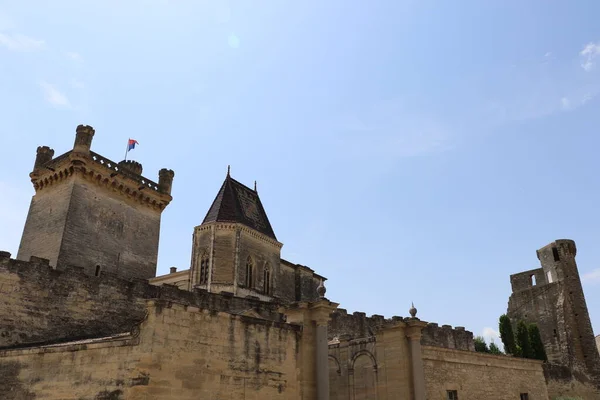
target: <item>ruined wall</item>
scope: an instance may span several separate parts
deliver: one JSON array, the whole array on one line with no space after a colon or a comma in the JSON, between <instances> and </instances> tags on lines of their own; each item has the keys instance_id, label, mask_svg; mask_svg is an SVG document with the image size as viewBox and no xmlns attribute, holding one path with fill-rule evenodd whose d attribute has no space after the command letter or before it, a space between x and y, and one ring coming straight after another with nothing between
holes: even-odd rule
<instances>
[{"instance_id":1,"label":"ruined wall","mask_svg":"<svg viewBox=\"0 0 600 400\"><path fill-rule=\"evenodd\" d=\"M549 399L552 400L563 397L574 398L584 400L595 400L600 399L600 391L590 377L586 373L578 368L573 369L563 365L545 363L543 366L544 373L546 380Z\"/></svg>"},{"instance_id":2,"label":"ruined wall","mask_svg":"<svg viewBox=\"0 0 600 400\"><path fill-rule=\"evenodd\" d=\"M569 348L570 334L564 319L569 313L557 312L564 307L564 297L560 294L564 291L560 282L543 285L530 286L513 293L509 298L508 311L514 330L519 320L523 320L527 323L537 323L540 333L549 361L570 365ZM529 273L517 274L517 278L524 277L528 279Z\"/></svg>"},{"instance_id":3,"label":"ruined wall","mask_svg":"<svg viewBox=\"0 0 600 400\"><path fill-rule=\"evenodd\" d=\"M94 275L97 266L106 271L129 278L147 279L155 276L159 243L160 221L160 211L129 200L123 195L88 181L79 176L75 176L58 264L83 267L89 275Z\"/></svg>"},{"instance_id":4,"label":"ruined wall","mask_svg":"<svg viewBox=\"0 0 600 400\"><path fill-rule=\"evenodd\" d=\"M468 331L463 327L455 327L454 329L449 325L442 325L441 327L436 323L429 323L423 330L422 334L423 334L421 341L422 345L469 351L475 351L474 341L472 332Z\"/></svg>"},{"instance_id":5,"label":"ruined wall","mask_svg":"<svg viewBox=\"0 0 600 400\"><path fill-rule=\"evenodd\" d=\"M600 356L598 352L575 259L577 250L573 240L557 240L536 251L542 267L511 275L511 284L513 292L510 296L507 313L514 326L520 320L538 325L549 361L568 367L578 375L586 375L595 380L596 384L600 389Z\"/></svg>"},{"instance_id":6,"label":"ruined wall","mask_svg":"<svg viewBox=\"0 0 600 400\"><path fill-rule=\"evenodd\" d=\"M98 278L85 275L82 269L68 268L63 271L53 269L48 264L11 260L8 253L0 253L0 344L0 348L26 344L47 343L110 335L130 331L135 324L143 318L145 312L144 299L164 299L194 306L235 313L240 313L251 310L264 318L275 321L282 321L283 317L277 312L277 305L253 300L213 294L200 290L190 292L167 286L159 287L142 280L127 281L110 274L101 274Z\"/></svg>"},{"instance_id":7,"label":"ruined wall","mask_svg":"<svg viewBox=\"0 0 600 400\"><path fill-rule=\"evenodd\" d=\"M497 400L512 400L520 398L520 394L525 393L529 394L529 399L549 399L541 361L492 355L474 352L439 348L440 347L423 346L423 358L427 399L446 399L448 390L456 390L459 400L478 400L482 399Z\"/></svg>"},{"instance_id":8,"label":"ruined wall","mask_svg":"<svg viewBox=\"0 0 600 400\"><path fill-rule=\"evenodd\" d=\"M213 398L258 399L299 399L299 386L297 375L297 363L299 327L292 325L200 309L160 301L149 304L148 319L141 324L138 337L121 337L94 343L76 343L44 348L18 349L0 351L0 397L7 400L43 398L60 400L181 399Z\"/></svg>"}]
</instances>

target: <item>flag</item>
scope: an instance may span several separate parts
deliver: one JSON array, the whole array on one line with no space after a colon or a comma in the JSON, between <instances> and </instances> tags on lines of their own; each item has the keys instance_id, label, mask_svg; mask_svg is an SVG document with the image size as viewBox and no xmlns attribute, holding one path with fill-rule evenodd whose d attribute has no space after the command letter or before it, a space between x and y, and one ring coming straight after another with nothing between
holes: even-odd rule
<instances>
[{"instance_id":1,"label":"flag","mask_svg":"<svg viewBox=\"0 0 600 400\"><path fill-rule=\"evenodd\" d=\"M129 139L128 141L128 145L127 152L133 149L134 149L136 144L140 144L135 140L133 139Z\"/></svg>"}]
</instances>

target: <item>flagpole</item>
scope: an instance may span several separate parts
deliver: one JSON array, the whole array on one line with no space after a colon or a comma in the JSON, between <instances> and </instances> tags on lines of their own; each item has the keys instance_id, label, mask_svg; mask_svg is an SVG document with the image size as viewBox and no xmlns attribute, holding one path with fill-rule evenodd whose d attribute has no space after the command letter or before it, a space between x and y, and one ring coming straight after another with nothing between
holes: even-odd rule
<instances>
[{"instance_id":1,"label":"flagpole","mask_svg":"<svg viewBox=\"0 0 600 400\"><path fill-rule=\"evenodd\" d=\"M129 145L129 139L127 143L126 150L124 160L125 162L127 159L127 157Z\"/></svg>"}]
</instances>

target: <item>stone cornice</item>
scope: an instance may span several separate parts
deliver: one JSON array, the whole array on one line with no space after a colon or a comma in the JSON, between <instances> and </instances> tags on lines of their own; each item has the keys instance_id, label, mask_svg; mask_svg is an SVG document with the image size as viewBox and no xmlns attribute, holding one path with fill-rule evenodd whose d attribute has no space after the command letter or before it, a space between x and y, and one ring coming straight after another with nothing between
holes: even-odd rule
<instances>
[{"instance_id":1,"label":"stone cornice","mask_svg":"<svg viewBox=\"0 0 600 400\"><path fill-rule=\"evenodd\" d=\"M163 211L173 198L168 194L160 192L156 183L141 176L133 174L125 169L119 167L118 164L92 152L90 154L78 153L70 151L50 161L40 168L35 169L30 175L34 188L38 192L69 179L75 175L81 176L87 181L115 192L127 198L156 210Z\"/></svg>"},{"instance_id":2,"label":"stone cornice","mask_svg":"<svg viewBox=\"0 0 600 400\"><path fill-rule=\"evenodd\" d=\"M209 222L195 227L195 231L200 231L208 229L213 225L216 229L225 230L233 230L239 229L246 234L255 238L263 242L267 243L276 247L280 250L283 244L259 232L240 223L228 222L221 222L217 221L215 222Z\"/></svg>"}]
</instances>

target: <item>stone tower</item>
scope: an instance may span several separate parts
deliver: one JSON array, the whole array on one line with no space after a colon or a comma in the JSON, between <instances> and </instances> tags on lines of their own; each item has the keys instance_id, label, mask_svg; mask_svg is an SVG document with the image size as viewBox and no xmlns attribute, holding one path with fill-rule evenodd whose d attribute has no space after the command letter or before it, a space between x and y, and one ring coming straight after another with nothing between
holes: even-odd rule
<instances>
[{"instance_id":1,"label":"stone tower","mask_svg":"<svg viewBox=\"0 0 600 400\"><path fill-rule=\"evenodd\" d=\"M280 261L280 252L282 244L278 242L256 190L251 189L232 178L228 172L225 180L201 225L195 227L193 235L192 257L190 279L192 288L199 288L214 292L229 292L241 297L255 296L267 301L286 293L294 293L294 288L282 288Z\"/></svg>"},{"instance_id":2,"label":"stone tower","mask_svg":"<svg viewBox=\"0 0 600 400\"><path fill-rule=\"evenodd\" d=\"M512 294L509 300L508 315L513 322L520 320L537 323L539 328L549 361L569 366L574 369L587 372L596 382L600 384L600 356L597 349L580 278L575 259L577 250L574 241L562 239L551 243L536 251L542 268L522 272L511 276Z\"/></svg>"},{"instance_id":3,"label":"stone tower","mask_svg":"<svg viewBox=\"0 0 600 400\"><path fill-rule=\"evenodd\" d=\"M89 126L79 125L76 130L75 142L72 150L53 159L54 151L46 146L38 147L34 168L30 175L35 191L28 213L17 257L21 260L29 260L32 256L48 259L51 266L61 269L68 265L83 267L88 275L98 275L104 271L114 273L122 277L147 279L155 276L158 250L161 213L172 199L171 190L174 172L166 169L160 170L158 184L142 176L142 165L134 161L114 162L90 150L95 130Z\"/></svg>"}]
</instances>

